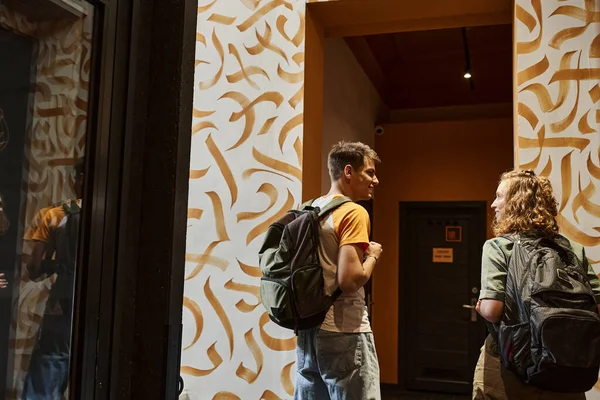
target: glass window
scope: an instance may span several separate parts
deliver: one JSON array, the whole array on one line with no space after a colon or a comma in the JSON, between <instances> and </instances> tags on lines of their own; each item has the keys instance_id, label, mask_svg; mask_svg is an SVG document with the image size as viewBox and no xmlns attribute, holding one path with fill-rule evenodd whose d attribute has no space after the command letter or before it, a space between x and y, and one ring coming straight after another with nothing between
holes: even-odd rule
<instances>
[{"instance_id":1,"label":"glass window","mask_svg":"<svg viewBox=\"0 0 600 400\"><path fill-rule=\"evenodd\" d=\"M77 256L82 190L85 179L84 160L87 132L93 17L93 6L81 0L0 0L0 399L68 399L68 386L75 277L77 269Z\"/></svg>"}]
</instances>

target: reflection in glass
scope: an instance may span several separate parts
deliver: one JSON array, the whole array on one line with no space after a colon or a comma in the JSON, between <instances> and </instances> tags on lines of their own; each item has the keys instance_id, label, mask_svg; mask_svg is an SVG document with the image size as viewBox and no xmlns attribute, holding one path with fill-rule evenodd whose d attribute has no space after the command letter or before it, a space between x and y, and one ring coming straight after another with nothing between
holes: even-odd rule
<instances>
[{"instance_id":1,"label":"reflection in glass","mask_svg":"<svg viewBox=\"0 0 600 400\"><path fill-rule=\"evenodd\" d=\"M93 7L81 0L0 0L0 398L19 400L68 398L68 387L74 287L76 266L82 190L85 175L83 160L85 152L89 84L90 80Z\"/></svg>"}]
</instances>

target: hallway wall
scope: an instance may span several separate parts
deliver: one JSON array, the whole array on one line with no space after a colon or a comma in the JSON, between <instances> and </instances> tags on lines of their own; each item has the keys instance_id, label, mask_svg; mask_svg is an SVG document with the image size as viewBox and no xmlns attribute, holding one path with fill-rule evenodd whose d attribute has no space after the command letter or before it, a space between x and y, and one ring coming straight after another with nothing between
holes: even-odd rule
<instances>
[{"instance_id":1,"label":"hallway wall","mask_svg":"<svg viewBox=\"0 0 600 400\"><path fill-rule=\"evenodd\" d=\"M375 193L374 210L374 240L381 243L384 249L384 254L373 275L373 326L381 369L382 383L398 383L398 320L399 274L399 201L486 201L489 207L493 201L500 174L512 168L513 159L512 148L512 119L500 119L476 119L461 121L444 121L385 125L385 134L376 137L375 148L383 161L378 168L378 176L381 182ZM488 222L492 221L492 214L488 209Z\"/></svg>"},{"instance_id":2,"label":"hallway wall","mask_svg":"<svg viewBox=\"0 0 600 400\"><path fill-rule=\"evenodd\" d=\"M342 38L327 38L325 42L323 113L322 159L321 170L321 192L325 193L329 190L330 182L327 165L327 156L332 145L342 140L360 141L374 147L374 125L386 116L388 110L371 82Z\"/></svg>"}]
</instances>

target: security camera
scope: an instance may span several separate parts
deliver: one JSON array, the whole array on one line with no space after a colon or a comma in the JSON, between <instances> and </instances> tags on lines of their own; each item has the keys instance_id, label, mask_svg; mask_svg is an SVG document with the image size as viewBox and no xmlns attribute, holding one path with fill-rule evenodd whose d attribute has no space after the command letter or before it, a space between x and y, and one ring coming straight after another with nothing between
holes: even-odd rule
<instances>
[{"instance_id":1,"label":"security camera","mask_svg":"<svg viewBox=\"0 0 600 400\"><path fill-rule=\"evenodd\" d=\"M383 126L379 125L375 126L375 135L381 135L384 133L384 129Z\"/></svg>"}]
</instances>

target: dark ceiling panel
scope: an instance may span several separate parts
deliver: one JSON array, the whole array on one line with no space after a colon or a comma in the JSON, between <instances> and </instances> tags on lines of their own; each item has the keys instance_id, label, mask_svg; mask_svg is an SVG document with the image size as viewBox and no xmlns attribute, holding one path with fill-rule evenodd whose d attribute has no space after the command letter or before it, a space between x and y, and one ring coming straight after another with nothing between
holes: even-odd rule
<instances>
[{"instance_id":1,"label":"dark ceiling panel","mask_svg":"<svg viewBox=\"0 0 600 400\"><path fill-rule=\"evenodd\" d=\"M461 29L451 29L407 32L368 36L364 37L385 76L389 89L385 99L391 109L433 107L489 103L512 102L512 25L498 25L467 28L467 34L474 88L470 87L469 81L463 77L465 69L465 54ZM361 54L354 54L360 59Z\"/></svg>"}]
</instances>

